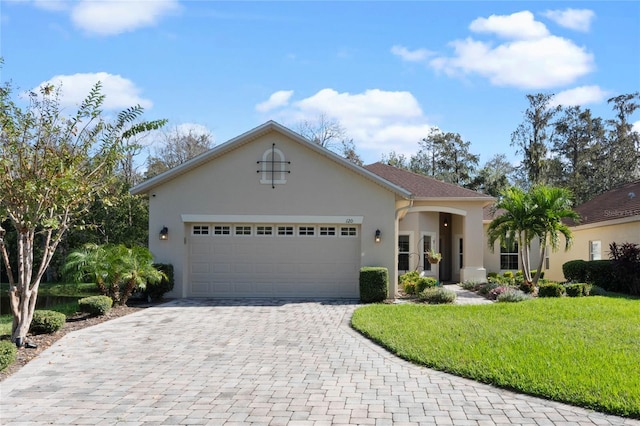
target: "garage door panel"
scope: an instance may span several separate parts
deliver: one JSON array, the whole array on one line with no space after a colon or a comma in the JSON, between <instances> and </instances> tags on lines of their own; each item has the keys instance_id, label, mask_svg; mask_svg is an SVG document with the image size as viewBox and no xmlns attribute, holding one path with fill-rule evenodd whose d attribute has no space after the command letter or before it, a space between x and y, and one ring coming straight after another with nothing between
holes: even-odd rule
<instances>
[{"instance_id":1,"label":"garage door panel","mask_svg":"<svg viewBox=\"0 0 640 426\"><path fill-rule=\"evenodd\" d=\"M190 295L225 298L246 297L358 297L358 276L360 257L360 237L321 236L279 236L275 235L263 236L208 235L194 237L189 242Z\"/></svg>"}]
</instances>

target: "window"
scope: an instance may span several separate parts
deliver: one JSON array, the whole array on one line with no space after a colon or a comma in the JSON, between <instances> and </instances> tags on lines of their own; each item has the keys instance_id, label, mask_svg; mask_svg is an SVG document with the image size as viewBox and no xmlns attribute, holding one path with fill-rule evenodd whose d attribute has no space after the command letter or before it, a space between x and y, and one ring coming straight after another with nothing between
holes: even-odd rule
<instances>
[{"instance_id":1,"label":"window","mask_svg":"<svg viewBox=\"0 0 640 426\"><path fill-rule=\"evenodd\" d=\"M429 257L428 255L432 248L432 240L430 235L424 235L423 238L423 270L426 271L431 271L432 269L432 265L429 261Z\"/></svg>"},{"instance_id":2,"label":"window","mask_svg":"<svg viewBox=\"0 0 640 426\"><path fill-rule=\"evenodd\" d=\"M590 254L589 259L592 260L601 260L601 241L597 240L599 241L589 241L589 252Z\"/></svg>"},{"instance_id":3,"label":"window","mask_svg":"<svg viewBox=\"0 0 640 426\"><path fill-rule=\"evenodd\" d=\"M273 235L273 227L271 226L257 226L256 229L256 235L263 236L268 236Z\"/></svg>"},{"instance_id":4,"label":"window","mask_svg":"<svg viewBox=\"0 0 640 426\"><path fill-rule=\"evenodd\" d=\"M301 236L311 236L315 235L315 227L311 226L299 226L298 229L298 235Z\"/></svg>"},{"instance_id":5,"label":"window","mask_svg":"<svg viewBox=\"0 0 640 426\"><path fill-rule=\"evenodd\" d=\"M230 235L230 226L222 225L218 225L214 226L214 235Z\"/></svg>"},{"instance_id":6,"label":"window","mask_svg":"<svg viewBox=\"0 0 640 426\"><path fill-rule=\"evenodd\" d=\"M515 241L510 247L501 245L500 254L500 270L515 270L519 269L518 256L518 245Z\"/></svg>"},{"instance_id":7,"label":"window","mask_svg":"<svg viewBox=\"0 0 640 426\"><path fill-rule=\"evenodd\" d=\"M335 236L336 234L336 228L334 227L325 227L321 226L320 229L320 236Z\"/></svg>"},{"instance_id":8,"label":"window","mask_svg":"<svg viewBox=\"0 0 640 426\"><path fill-rule=\"evenodd\" d=\"M409 257L410 243L410 239L409 235L398 235L398 271L409 271Z\"/></svg>"},{"instance_id":9,"label":"window","mask_svg":"<svg viewBox=\"0 0 640 426\"><path fill-rule=\"evenodd\" d=\"M464 246L463 242L463 238L459 238L458 243L459 248L458 246L459 252L458 250L459 262L459 268L462 269L464 264L463 261L463 246Z\"/></svg>"},{"instance_id":10,"label":"window","mask_svg":"<svg viewBox=\"0 0 640 426\"><path fill-rule=\"evenodd\" d=\"M260 182L263 184L271 184L274 188L276 184L286 184L286 174L289 173L288 166L290 162L286 160L283 152L275 147L275 144L263 153L262 160L258 162L261 164L261 178Z\"/></svg>"},{"instance_id":11,"label":"window","mask_svg":"<svg viewBox=\"0 0 640 426\"><path fill-rule=\"evenodd\" d=\"M209 226L207 225L193 225L192 232L193 230L193 235L209 235Z\"/></svg>"},{"instance_id":12,"label":"window","mask_svg":"<svg viewBox=\"0 0 640 426\"><path fill-rule=\"evenodd\" d=\"M293 236L294 234L294 230L293 226L278 226L277 233L278 236Z\"/></svg>"},{"instance_id":13,"label":"window","mask_svg":"<svg viewBox=\"0 0 640 426\"><path fill-rule=\"evenodd\" d=\"M246 236L251 235L251 226L247 226L243 225L241 226L237 225L236 227L235 225L235 235L242 235Z\"/></svg>"},{"instance_id":14,"label":"window","mask_svg":"<svg viewBox=\"0 0 640 426\"><path fill-rule=\"evenodd\" d=\"M342 236L346 236L350 237L357 236L357 228L355 227L341 227L341 231L340 235Z\"/></svg>"}]
</instances>

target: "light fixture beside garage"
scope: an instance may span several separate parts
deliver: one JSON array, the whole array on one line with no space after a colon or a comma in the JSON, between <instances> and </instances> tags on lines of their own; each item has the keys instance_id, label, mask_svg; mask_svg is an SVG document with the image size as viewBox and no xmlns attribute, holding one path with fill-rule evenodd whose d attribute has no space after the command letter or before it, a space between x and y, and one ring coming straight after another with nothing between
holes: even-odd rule
<instances>
[{"instance_id":1,"label":"light fixture beside garage","mask_svg":"<svg viewBox=\"0 0 640 426\"><path fill-rule=\"evenodd\" d=\"M168 228L165 226L164 225L159 234L160 241L161 240L168 240Z\"/></svg>"},{"instance_id":2,"label":"light fixture beside garage","mask_svg":"<svg viewBox=\"0 0 640 426\"><path fill-rule=\"evenodd\" d=\"M375 241L376 243L380 243L381 241L381 232L378 228L375 232Z\"/></svg>"}]
</instances>

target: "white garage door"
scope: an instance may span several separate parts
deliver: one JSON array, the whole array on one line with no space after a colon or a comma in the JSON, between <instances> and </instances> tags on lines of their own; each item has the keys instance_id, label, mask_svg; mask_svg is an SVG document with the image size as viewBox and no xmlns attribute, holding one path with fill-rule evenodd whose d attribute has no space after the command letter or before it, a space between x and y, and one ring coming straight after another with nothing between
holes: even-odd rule
<instances>
[{"instance_id":1,"label":"white garage door","mask_svg":"<svg viewBox=\"0 0 640 426\"><path fill-rule=\"evenodd\" d=\"M277 224L213 224L190 224L189 251L189 297L242 298L278 297L293 298L355 298L359 297L358 278L360 259L360 231L357 225L342 226L338 225L296 224L287 225Z\"/></svg>"}]
</instances>

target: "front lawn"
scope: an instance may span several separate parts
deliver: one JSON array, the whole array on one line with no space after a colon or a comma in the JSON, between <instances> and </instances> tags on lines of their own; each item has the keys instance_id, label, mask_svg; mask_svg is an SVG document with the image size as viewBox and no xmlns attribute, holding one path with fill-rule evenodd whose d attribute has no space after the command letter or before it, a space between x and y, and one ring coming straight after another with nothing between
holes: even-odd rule
<instances>
[{"instance_id":1,"label":"front lawn","mask_svg":"<svg viewBox=\"0 0 640 426\"><path fill-rule=\"evenodd\" d=\"M574 298L539 299L518 303L503 303L487 305L450 306L400 305L370 305L357 309L352 319L354 328L403 358L435 369L522 392L618 415L640 418L640 299L589 297Z\"/></svg>"}]
</instances>

